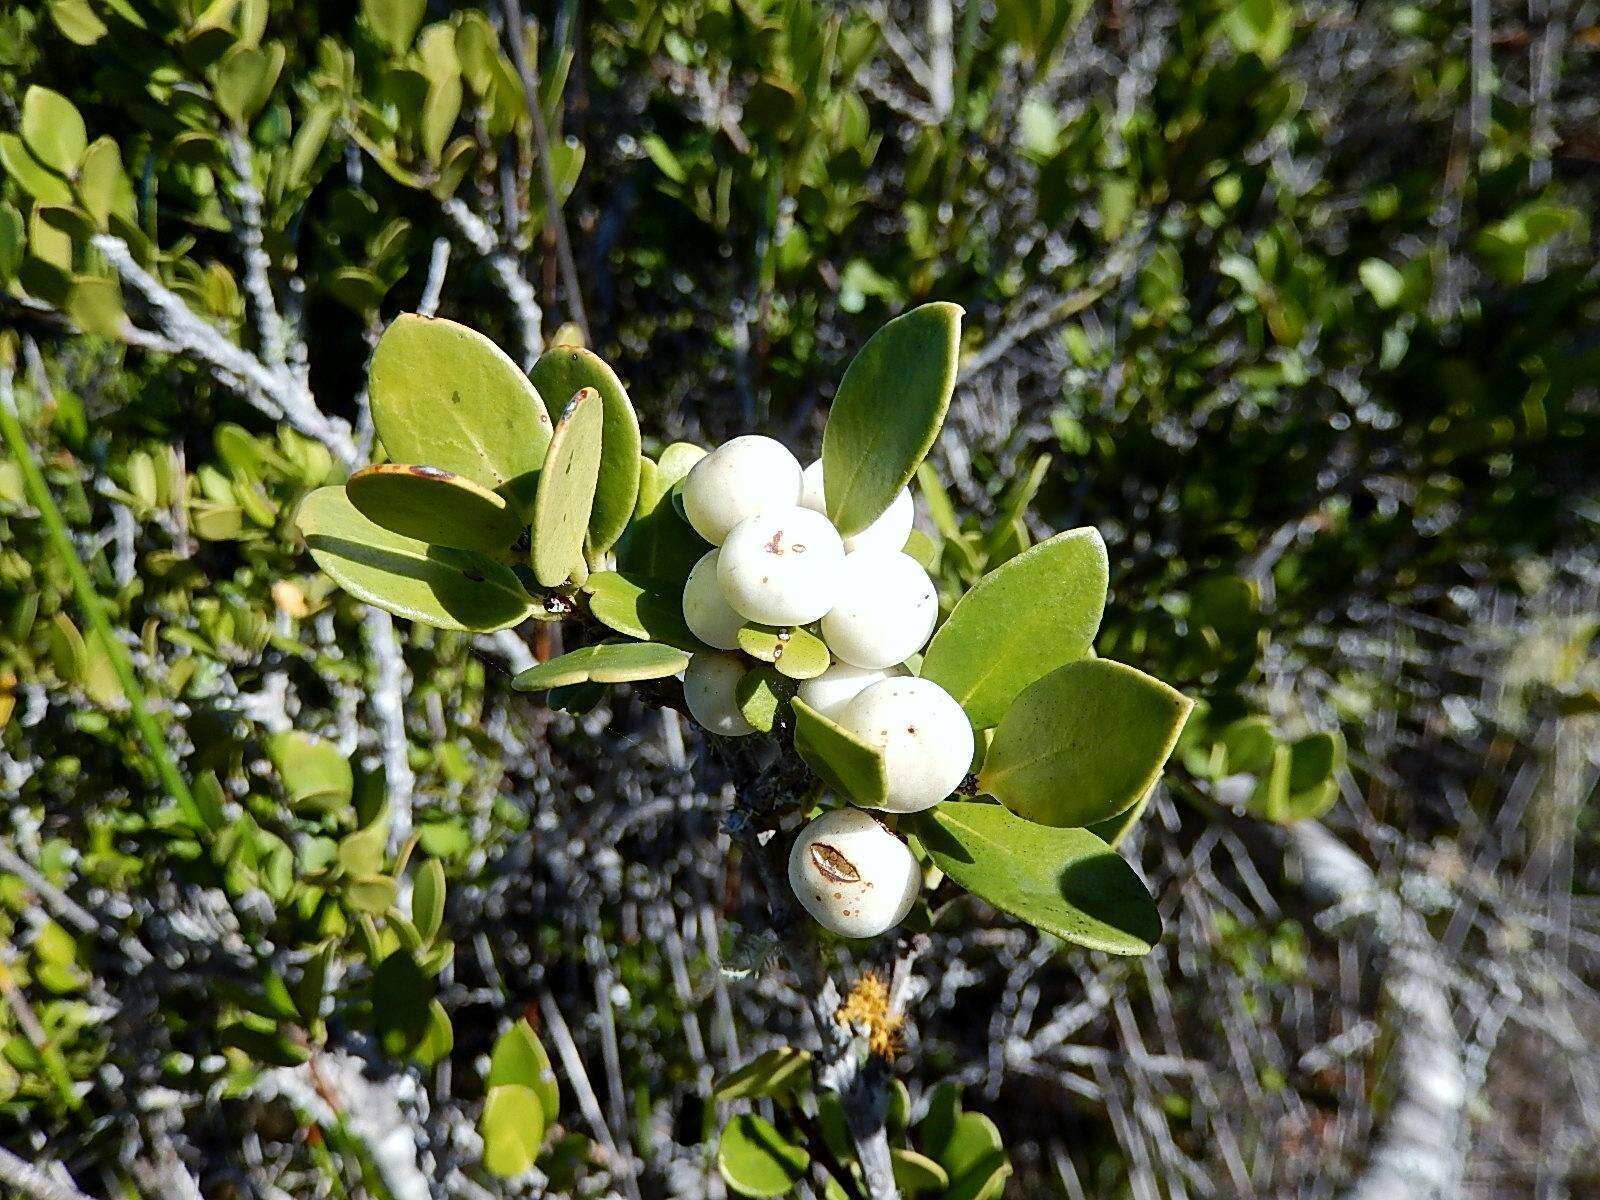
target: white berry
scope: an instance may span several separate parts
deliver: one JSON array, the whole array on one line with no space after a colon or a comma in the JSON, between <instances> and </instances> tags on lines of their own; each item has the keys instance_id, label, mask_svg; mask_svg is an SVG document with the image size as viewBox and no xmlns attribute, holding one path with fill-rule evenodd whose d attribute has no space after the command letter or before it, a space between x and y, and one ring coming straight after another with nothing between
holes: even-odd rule
<instances>
[{"instance_id":1,"label":"white berry","mask_svg":"<svg viewBox=\"0 0 1600 1200\"><path fill-rule=\"evenodd\" d=\"M747 435L730 440L704 456L689 471L682 488L683 509L691 525L712 544L720 546L730 531L744 519L765 509L797 505L802 485L800 464L782 444L765 436Z\"/></svg>"},{"instance_id":2,"label":"white berry","mask_svg":"<svg viewBox=\"0 0 1600 1200\"><path fill-rule=\"evenodd\" d=\"M791 850L788 867L790 883L799 901L822 926L842 936L860 938L876 936L897 925L907 915L921 887L921 870L908 847L871 815L858 809L846 808L824 813L801 830Z\"/></svg>"},{"instance_id":3,"label":"white berry","mask_svg":"<svg viewBox=\"0 0 1600 1200\"><path fill-rule=\"evenodd\" d=\"M684 674L683 687L685 700L690 713L699 724L711 732L731 737L742 736L755 732L754 727L744 718L736 699L735 690L746 669L744 663L734 655L703 652L692 655Z\"/></svg>"},{"instance_id":4,"label":"white berry","mask_svg":"<svg viewBox=\"0 0 1600 1200\"><path fill-rule=\"evenodd\" d=\"M843 662L836 662L820 675L799 683L797 691L798 698L824 716L836 721L845 706L866 688L891 676L891 672L879 669L859 668Z\"/></svg>"},{"instance_id":5,"label":"white berry","mask_svg":"<svg viewBox=\"0 0 1600 1200\"><path fill-rule=\"evenodd\" d=\"M965 712L949 693L932 681L915 677L890 679L869 686L847 704L837 719L839 724L883 753L888 786L883 808L896 812L914 812L929 808L949 796L969 772L974 750L974 733Z\"/></svg>"},{"instance_id":6,"label":"white berry","mask_svg":"<svg viewBox=\"0 0 1600 1200\"><path fill-rule=\"evenodd\" d=\"M808 509L794 505L762 511L741 521L722 543L717 574L726 602L749 621L776 626L802 625L818 620L833 607L845 555L840 537L825 517Z\"/></svg>"},{"instance_id":7,"label":"white berry","mask_svg":"<svg viewBox=\"0 0 1600 1200\"><path fill-rule=\"evenodd\" d=\"M846 556L834 606L822 620L822 635L834 656L858 667L882 669L901 663L925 645L933 630L938 614L937 592L925 569L905 553L858 550Z\"/></svg>"},{"instance_id":8,"label":"white berry","mask_svg":"<svg viewBox=\"0 0 1600 1200\"><path fill-rule=\"evenodd\" d=\"M908 488L902 488L886 511L861 532L844 538L844 545L847 552L863 549L898 551L904 547L912 529L915 513L913 500ZM802 506L826 515L823 464L820 459L807 466L803 474Z\"/></svg>"},{"instance_id":9,"label":"white berry","mask_svg":"<svg viewBox=\"0 0 1600 1200\"><path fill-rule=\"evenodd\" d=\"M685 622L693 634L708 645L725 650L737 650L737 632L746 619L731 608L725 600L718 580L717 569L721 550L714 549L702 557L687 576L682 599L682 609Z\"/></svg>"}]
</instances>

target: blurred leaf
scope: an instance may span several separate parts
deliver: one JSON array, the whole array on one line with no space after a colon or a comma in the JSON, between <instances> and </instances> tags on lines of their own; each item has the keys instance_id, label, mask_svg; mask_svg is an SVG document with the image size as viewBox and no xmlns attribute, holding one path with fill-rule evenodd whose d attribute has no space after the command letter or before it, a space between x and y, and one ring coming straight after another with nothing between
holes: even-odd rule
<instances>
[{"instance_id":1,"label":"blurred leaf","mask_svg":"<svg viewBox=\"0 0 1600 1200\"><path fill-rule=\"evenodd\" d=\"M531 1088L514 1084L504 1084L491 1088L487 1093L480 1128L484 1143L484 1166L493 1174L503 1177L517 1176L531 1169L535 1163L544 1137L545 1119L538 1097Z\"/></svg>"},{"instance_id":2,"label":"blurred leaf","mask_svg":"<svg viewBox=\"0 0 1600 1200\"><path fill-rule=\"evenodd\" d=\"M412 921L425 941L432 941L440 931L445 913L446 891L446 880L443 865L437 858L430 858L423 863L414 876L411 906Z\"/></svg>"},{"instance_id":3,"label":"blurred leaf","mask_svg":"<svg viewBox=\"0 0 1600 1200\"><path fill-rule=\"evenodd\" d=\"M809 1090L813 1085L811 1052L782 1045L758 1056L718 1081L713 1089L712 1098L717 1101L774 1097L788 1094L800 1089Z\"/></svg>"},{"instance_id":4,"label":"blurred leaf","mask_svg":"<svg viewBox=\"0 0 1600 1200\"><path fill-rule=\"evenodd\" d=\"M63 95L45 87L30 85L23 96L19 131L24 144L38 162L62 176L75 177L87 146L87 135L84 122L75 105Z\"/></svg>"},{"instance_id":5,"label":"blurred leaf","mask_svg":"<svg viewBox=\"0 0 1600 1200\"><path fill-rule=\"evenodd\" d=\"M348 759L332 743L294 731L285 731L274 735L267 741L267 751L284 785L291 807L295 809L309 808L315 811L330 811L341 809L350 803L354 786L353 772Z\"/></svg>"},{"instance_id":6,"label":"blurred leaf","mask_svg":"<svg viewBox=\"0 0 1600 1200\"><path fill-rule=\"evenodd\" d=\"M554 1120L559 1112L559 1089L548 1054L526 1019L518 1019L495 1041L485 1086L489 1088L510 1084L524 1086L535 1092L546 1120Z\"/></svg>"},{"instance_id":7,"label":"blurred leaf","mask_svg":"<svg viewBox=\"0 0 1600 1200\"><path fill-rule=\"evenodd\" d=\"M722 1130L718 1148L718 1167L728 1186L741 1195L752 1197L772 1197L787 1194L804 1176L810 1162L810 1155L805 1149L786 1138L768 1121L756 1114L742 1114L732 1119Z\"/></svg>"}]
</instances>

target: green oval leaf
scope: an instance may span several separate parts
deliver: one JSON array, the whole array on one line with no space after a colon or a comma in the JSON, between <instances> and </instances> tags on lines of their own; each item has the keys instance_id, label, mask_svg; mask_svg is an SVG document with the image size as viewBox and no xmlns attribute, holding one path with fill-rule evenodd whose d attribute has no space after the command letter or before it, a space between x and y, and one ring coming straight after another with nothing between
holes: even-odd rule
<instances>
[{"instance_id":1,"label":"green oval leaf","mask_svg":"<svg viewBox=\"0 0 1600 1200\"><path fill-rule=\"evenodd\" d=\"M745 1197L773 1197L786 1194L803 1178L811 1157L805 1149L786 1138L770 1122L755 1114L742 1114L732 1119L722 1130L718 1150L718 1167L729 1187Z\"/></svg>"},{"instance_id":2,"label":"green oval leaf","mask_svg":"<svg viewBox=\"0 0 1600 1200\"><path fill-rule=\"evenodd\" d=\"M447 889L443 865L437 858L430 858L423 863L414 876L411 903L411 920L425 941L431 941L440 931L444 918Z\"/></svg>"},{"instance_id":3,"label":"green oval leaf","mask_svg":"<svg viewBox=\"0 0 1600 1200\"><path fill-rule=\"evenodd\" d=\"M583 590L588 594L590 614L612 630L643 641L661 642L693 652L710 649L698 640L687 627L682 617L680 596L644 584L617 572L605 571L592 574L584 583Z\"/></svg>"},{"instance_id":4,"label":"green oval leaf","mask_svg":"<svg viewBox=\"0 0 1600 1200\"><path fill-rule=\"evenodd\" d=\"M797 753L829 786L858 805L877 808L887 797L887 780L884 758L880 751L821 714L796 697L791 703L795 719L794 743Z\"/></svg>"},{"instance_id":5,"label":"green oval leaf","mask_svg":"<svg viewBox=\"0 0 1600 1200\"><path fill-rule=\"evenodd\" d=\"M717 1082L712 1094L714 1100L720 1101L780 1096L804 1087L807 1091L812 1086L811 1053L789 1046L781 1046L760 1055Z\"/></svg>"},{"instance_id":6,"label":"green oval leaf","mask_svg":"<svg viewBox=\"0 0 1600 1200\"><path fill-rule=\"evenodd\" d=\"M554 1120L559 1110L559 1088L548 1054L529 1023L524 1019L518 1019L495 1041L485 1086L489 1088L510 1084L528 1087L538 1096L545 1120Z\"/></svg>"},{"instance_id":7,"label":"green oval leaf","mask_svg":"<svg viewBox=\"0 0 1600 1200\"><path fill-rule=\"evenodd\" d=\"M27 148L40 163L63 176L74 177L88 144L85 124L75 105L61 93L36 85L30 85L23 97L19 132Z\"/></svg>"},{"instance_id":8,"label":"green oval leaf","mask_svg":"<svg viewBox=\"0 0 1600 1200\"><path fill-rule=\"evenodd\" d=\"M596 390L586 387L571 397L552 437L544 466L539 476L533 514L533 565L536 578L545 587L559 586L583 565L583 545L594 500L600 464L604 406Z\"/></svg>"},{"instance_id":9,"label":"green oval leaf","mask_svg":"<svg viewBox=\"0 0 1600 1200\"><path fill-rule=\"evenodd\" d=\"M553 433L550 416L534 386L514 361L481 333L449 320L404 313L389 325L374 351L369 382L372 417L378 435L391 460L404 463L423 463L448 470L501 493L517 507L526 509Z\"/></svg>"},{"instance_id":10,"label":"green oval leaf","mask_svg":"<svg viewBox=\"0 0 1600 1200\"><path fill-rule=\"evenodd\" d=\"M958 602L926 651L921 675L940 684L960 702L977 729L996 726L1022 690L1054 669L1084 657L1092 645L1105 609L1109 566L1105 544L1094 528L1081 528L1059 534L1014 557L979 580Z\"/></svg>"},{"instance_id":11,"label":"green oval leaf","mask_svg":"<svg viewBox=\"0 0 1600 1200\"><path fill-rule=\"evenodd\" d=\"M384 529L356 510L341 486L319 488L303 500L295 519L318 566L353 596L403 617L441 628L485 632L511 627L533 614L537 607L508 566L470 551L439 547Z\"/></svg>"},{"instance_id":12,"label":"green oval leaf","mask_svg":"<svg viewBox=\"0 0 1600 1200\"><path fill-rule=\"evenodd\" d=\"M814 678L826 671L831 664L831 655L822 639L803 627L776 627L747 623L739 629L736 635L740 649L751 656L774 666L778 672L792 679L801 680Z\"/></svg>"},{"instance_id":13,"label":"green oval leaf","mask_svg":"<svg viewBox=\"0 0 1600 1200\"><path fill-rule=\"evenodd\" d=\"M998 908L1071 943L1117 955L1141 955L1148 952L1160 936L1160 918L1152 898L1132 867L1087 829L1043 827L1020 819L999 805L976 802L949 801L910 816L910 826L933 861L957 884Z\"/></svg>"},{"instance_id":14,"label":"green oval leaf","mask_svg":"<svg viewBox=\"0 0 1600 1200\"><path fill-rule=\"evenodd\" d=\"M514 1177L534 1167L544 1137L545 1119L537 1095L530 1087L514 1084L504 1084L490 1089L486 1096L480 1128L484 1143L484 1167L499 1177Z\"/></svg>"},{"instance_id":15,"label":"green oval leaf","mask_svg":"<svg viewBox=\"0 0 1600 1200\"><path fill-rule=\"evenodd\" d=\"M520 673L512 681L513 688L522 691L534 691L591 682L605 684L630 682L674 675L687 667L689 652L667 645L648 642L605 642L572 651L536 665Z\"/></svg>"},{"instance_id":16,"label":"green oval leaf","mask_svg":"<svg viewBox=\"0 0 1600 1200\"><path fill-rule=\"evenodd\" d=\"M962 308L949 302L925 304L883 325L863 347L846 370L830 410L823 441L824 483L827 514L844 537L859 533L885 511L916 470L937 437L949 405L955 382Z\"/></svg>"},{"instance_id":17,"label":"green oval leaf","mask_svg":"<svg viewBox=\"0 0 1600 1200\"><path fill-rule=\"evenodd\" d=\"M522 519L502 496L465 477L437 467L405 464L380 464L359 470L346 481L347 496L358 511L386 529L425 542L494 555L502 553L515 541L523 526Z\"/></svg>"},{"instance_id":18,"label":"green oval leaf","mask_svg":"<svg viewBox=\"0 0 1600 1200\"><path fill-rule=\"evenodd\" d=\"M641 440L636 412L619 378L603 360L585 348L558 345L542 354L530 372L532 381L547 404L561 404L585 387L596 390L603 404L601 463L588 533L592 553L606 552L620 537L632 517L639 494L641 469Z\"/></svg>"},{"instance_id":19,"label":"green oval leaf","mask_svg":"<svg viewBox=\"0 0 1600 1200\"><path fill-rule=\"evenodd\" d=\"M1056 669L1024 690L999 722L979 776L979 790L996 797L1019 816L1046 826L1084 826L1107 819L1133 805L1152 788L1176 742L1193 702L1172 688L1124 664L1097 658L1081 660Z\"/></svg>"}]
</instances>

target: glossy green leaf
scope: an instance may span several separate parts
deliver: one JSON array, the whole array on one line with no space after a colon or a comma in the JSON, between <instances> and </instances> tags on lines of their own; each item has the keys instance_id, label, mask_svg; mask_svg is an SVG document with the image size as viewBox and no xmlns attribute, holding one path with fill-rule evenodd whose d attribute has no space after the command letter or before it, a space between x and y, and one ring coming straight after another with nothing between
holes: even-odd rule
<instances>
[{"instance_id":1,"label":"glossy green leaf","mask_svg":"<svg viewBox=\"0 0 1600 1200\"><path fill-rule=\"evenodd\" d=\"M480 1130L484 1144L484 1167L495 1175L508 1178L523 1174L535 1165L544 1136L546 1120L536 1093L530 1088L515 1084L505 1084L491 1088L486 1095Z\"/></svg>"},{"instance_id":2,"label":"glossy green leaf","mask_svg":"<svg viewBox=\"0 0 1600 1200\"><path fill-rule=\"evenodd\" d=\"M770 732L783 705L793 698L796 684L772 667L763 665L750 669L740 680L735 689L735 700L746 720L758 731Z\"/></svg>"},{"instance_id":3,"label":"glossy green leaf","mask_svg":"<svg viewBox=\"0 0 1600 1200\"><path fill-rule=\"evenodd\" d=\"M517 538L524 524L520 515L502 496L465 477L438 467L406 464L380 464L359 470L346 481L346 492L352 505L367 518L398 534L424 542L494 555L504 552Z\"/></svg>"},{"instance_id":4,"label":"glossy green leaf","mask_svg":"<svg viewBox=\"0 0 1600 1200\"><path fill-rule=\"evenodd\" d=\"M812 1055L807 1051L784 1045L765 1052L717 1082L712 1093L713 1099L719 1101L773 1097L788 1094L800 1089L810 1090L812 1083Z\"/></svg>"},{"instance_id":5,"label":"glossy green leaf","mask_svg":"<svg viewBox=\"0 0 1600 1200\"><path fill-rule=\"evenodd\" d=\"M431 941L439 932L443 923L447 889L443 865L437 858L430 858L423 863L414 876L411 903L411 915L413 923L425 941Z\"/></svg>"},{"instance_id":6,"label":"glossy green leaf","mask_svg":"<svg viewBox=\"0 0 1600 1200\"><path fill-rule=\"evenodd\" d=\"M795 720L794 743L797 753L829 786L843 796L862 806L875 807L883 803L887 794L887 779L884 759L881 752L796 698L791 702Z\"/></svg>"},{"instance_id":7,"label":"glossy green leaf","mask_svg":"<svg viewBox=\"0 0 1600 1200\"><path fill-rule=\"evenodd\" d=\"M908 818L909 826L930 856L952 881L996 907L1073 944L1120 955L1147 954L1160 936L1160 920L1155 904L1133 868L1088 829L1042 827L1015 816L999 805L978 802L948 801Z\"/></svg>"},{"instance_id":8,"label":"glossy green leaf","mask_svg":"<svg viewBox=\"0 0 1600 1200\"><path fill-rule=\"evenodd\" d=\"M587 387L572 396L556 426L539 479L533 514L533 566L536 579L545 587L557 587L583 566L583 546L595 498L602 450L603 403L597 391Z\"/></svg>"},{"instance_id":9,"label":"glossy green leaf","mask_svg":"<svg viewBox=\"0 0 1600 1200\"><path fill-rule=\"evenodd\" d=\"M348 759L333 743L295 731L283 731L268 738L267 751L283 782L291 808L298 810L331 811L348 805L353 795L354 776Z\"/></svg>"},{"instance_id":10,"label":"glossy green leaf","mask_svg":"<svg viewBox=\"0 0 1600 1200\"><path fill-rule=\"evenodd\" d=\"M536 478L552 436L552 422L540 395L516 363L483 334L449 320L403 314L388 326L373 355L369 381L372 416L379 437L391 460L404 463L420 463L454 472L503 495L516 507L526 509L532 502Z\"/></svg>"},{"instance_id":11,"label":"glossy green leaf","mask_svg":"<svg viewBox=\"0 0 1600 1200\"><path fill-rule=\"evenodd\" d=\"M962 310L958 305L942 302L925 304L887 323L870 339L847 368L832 404L823 439L824 478L827 515L845 537L860 532L882 514L910 479L938 436L954 389Z\"/></svg>"},{"instance_id":12,"label":"glossy green leaf","mask_svg":"<svg viewBox=\"0 0 1600 1200\"><path fill-rule=\"evenodd\" d=\"M1153 787L1177 739L1193 702L1175 690L1129 666L1092 657L1060 667L1025 689L1000 720L979 776L978 787L1024 818L1047 826L1082 826L1105 820L1133 805Z\"/></svg>"},{"instance_id":13,"label":"glossy green leaf","mask_svg":"<svg viewBox=\"0 0 1600 1200\"><path fill-rule=\"evenodd\" d=\"M496 1041L491 1054L490 1064L485 1086L489 1088L510 1084L528 1087L536 1093L546 1120L554 1120L559 1111L560 1099L559 1087L547 1052L529 1023L524 1019L517 1019Z\"/></svg>"},{"instance_id":14,"label":"glossy green leaf","mask_svg":"<svg viewBox=\"0 0 1600 1200\"><path fill-rule=\"evenodd\" d=\"M1054 669L1083 658L1093 643L1105 608L1109 567L1105 545L1096 529L1082 528L1062 533L1020 554L980 579L960 600L932 640L924 659L921 675L940 684L960 702L976 728L995 727L1024 689Z\"/></svg>"},{"instance_id":15,"label":"glossy green leaf","mask_svg":"<svg viewBox=\"0 0 1600 1200\"><path fill-rule=\"evenodd\" d=\"M11 133L0 133L0 167L29 195L42 204L69 204L72 199L71 187L65 179L50 170L31 153L20 137Z\"/></svg>"},{"instance_id":16,"label":"glossy green leaf","mask_svg":"<svg viewBox=\"0 0 1600 1200\"><path fill-rule=\"evenodd\" d=\"M90 0L46 0L46 7L52 20L65 37L76 45L87 46L95 44L108 32L108 28L95 12Z\"/></svg>"},{"instance_id":17,"label":"glossy green leaf","mask_svg":"<svg viewBox=\"0 0 1600 1200\"><path fill-rule=\"evenodd\" d=\"M695 637L685 624L681 610L681 594L652 587L614 571L602 571L590 575L583 585L584 592L588 594L590 615L612 630L643 641L661 642L693 652L708 648Z\"/></svg>"},{"instance_id":18,"label":"glossy green leaf","mask_svg":"<svg viewBox=\"0 0 1600 1200\"><path fill-rule=\"evenodd\" d=\"M31 84L23 95L19 133L27 148L40 163L63 176L75 176L88 143L85 124L76 106L62 94L45 87Z\"/></svg>"},{"instance_id":19,"label":"glossy green leaf","mask_svg":"<svg viewBox=\"0 0 1600 1200\"><path fill-rule=\"evenodd\" d=\"M792 679L803 680L818 677L831 666L831 656L824 642L817 635L802 627L776 627L747 623L737 633L738 646L744 652L764 662L772 664L780 673Z\"/></svg>"},{"instance_id":20,"label":"glossy green leaf","mask_svg":"<svg viewBox=\"0 0 1600 1200\"><path fill-rule=\"evenodd\" d=\"M742 1114L733 1118L722 1130L718 1148L718 1167L728 1186L741 1195L752 1197L773 1197L786 1194L803 1178L811 1159L806 1149L785 1137L768 1121L756 1114Z\"/></svg>"},{"instance_id":21,"label":"glossy green leaf","mask_svg":"<svg viewBox=\"0 0 1600 1200\"><path fill-rule=\"evenodd\" d=\"M304 499L295 519L318 566L352 595L397 615L445 629L489 631L510 627L531 616L538 607L507 566L470 551L434 546L384 529L364 516L350 502L342 486L318 488Z\"/></svg>"},{"instance_id":22,"label":"glossy green leaf","mask_svg":"<svg viewBox=\"0 0 1600 1200\"><path fill-rule=\"evenodd\" d=\"M515 677L511 684L518 691L535 691L584 683L616 684L672 676L686 668L689 657L688 652L665 644L646 642L605 642L575 650L529 668Z\"/></svg>"},{"instance_id":23,"label":"glossy green leaf","mask_svg":"<svg viewBox=\"0 0 1600 1200\"><path fill-rule=\"evenodd\" d=\"M619 378L603 360L587 349L571 346L555 346L540 356L529 375L555 417L570 398L583 388L594 388L603 403L603 421L601 459L593 509L589 520L588 537L592 553L603 553L614 545L632 518L640 491L641 437L634 408Z\"/></svg>"}]
</instances>

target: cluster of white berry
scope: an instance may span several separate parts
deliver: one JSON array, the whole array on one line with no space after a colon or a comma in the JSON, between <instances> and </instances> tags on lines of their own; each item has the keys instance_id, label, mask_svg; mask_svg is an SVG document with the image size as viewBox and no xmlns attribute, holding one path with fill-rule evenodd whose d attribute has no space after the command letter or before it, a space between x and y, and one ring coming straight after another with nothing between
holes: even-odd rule
<instances>
[{"instance_id":1,"label":"cluster of white berry","mask_svg":"<svg viewBox=\"0 0 1600 1200\"><path fill-rule=\"evenodd\" d=\"M937 683L909 675L903 665L927 644L938 617L938 593L924 568L903 550L913 525L913 498L904 488L885 512L863 531L843 538L826 516L822 461L805 468L774 439L752 435L735 438L704 456L683 481L682 504L690 524L715 547L698 562L687 578L682 601L685 621L697 638L720 651L736 651L738 630L747 623L781 627L813 626L831 653L832 666L798 686L799 699L883 754L888 788L882 808L892 812L919 812L948 797L968 772L974 753L974 732L961 706ZM868 813L849 807L821 815L800 832L789 859L789 878L799 900L825 927L846 936L871 937L895 925L907 914L920 888L921 868L904 842ZM683 677L689 712L707 729L730 737L752 733L734 693L748 665L730 652L694 654Z\"/></svg>"}]
</instances>

